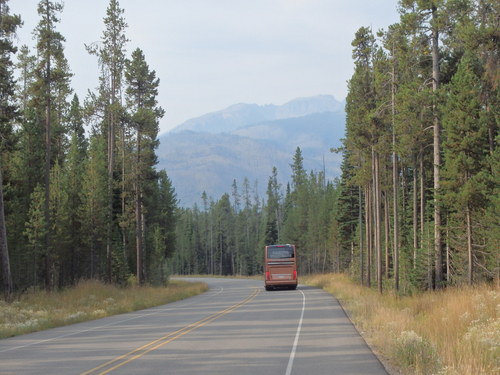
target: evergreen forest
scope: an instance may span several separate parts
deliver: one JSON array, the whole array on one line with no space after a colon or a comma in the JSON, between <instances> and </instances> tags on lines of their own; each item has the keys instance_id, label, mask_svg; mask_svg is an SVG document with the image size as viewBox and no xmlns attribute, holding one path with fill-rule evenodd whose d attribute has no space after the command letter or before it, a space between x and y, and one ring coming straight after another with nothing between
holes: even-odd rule
<instances>
[{"instance_id":1,"label":"evergreen forest","mask_svg":"<svg viewBox=\"0 0 500 375\"><path fill-rule=\"evenodd\" d=\"M139 48L127 56L127 22L117 0L110 0L103 21L102 40L85 46L88 53L95 56L97 69L100 73L98 87L81 101L70 86L72 73L64 54L65 37L57 30L63 12L63 3L50 0L41 0L38 4L39 21L33 33L36 44L34 52L24 45L18 48L13 43L16 29L21 23L21 16L9 14L8 0L0 0L0 6L0 114L1 146L0 171L0 241L3 289L7 296L30 288L53 289L72 285L83 279L99 279L111 283L124 284L132 277L139 283L163 284L167 279L167 258L175 249L174 239L176 210L175 192L166 171L155 170L158 127L164 111L157 103L159 80Z\"/></svg>"},{"instance_id":2,"label":"evergreen forest","mask_svg":"<svg viewBox=\"0 0 500 375\"><path fill-rule=\"evenodd\" d=\"M98 279L122 285L131 280L162 286L170 274L261 275L265 244L293 243L297 246L299 273L346 272L364 285L404 292L500 280L500 167L499 134L500 100L500 4L493 0L402 0L398 2L399 22L379 31L361 26L352 38L353 74L348 83L346 131L342 147L333 151L343 153L342 175L334 181L327 180L323 171L305 171L300 145L290 157L291 181L280 185L276 167L270 172L265 197L257 195L254 180L234 181L221 197L200 196L200 204L191 208L179 207L168 171L156 170L159 121L165 113L156 100L161 83L139 47L128 56L127 24L118 0L109 0L100 42L86 45L87 52L95 57L100 84L82 100L71 90L71 70L64 55L65 37L57 31L60 18L64 16L62 3L51 0L38 1L39 22L33 32L36 42L34 50L14 44L17 27L21 27L22 15L9 14L8 0L0 0L0 273L6 298L31 288L52 289L70 286L83 279Z\"/></svg>"}]
</instances>

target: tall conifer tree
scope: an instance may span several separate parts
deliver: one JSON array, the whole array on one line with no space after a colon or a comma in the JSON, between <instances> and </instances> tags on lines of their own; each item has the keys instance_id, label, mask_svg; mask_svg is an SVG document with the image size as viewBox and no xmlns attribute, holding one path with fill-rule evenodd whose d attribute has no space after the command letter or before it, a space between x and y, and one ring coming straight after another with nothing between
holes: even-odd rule
<instances>
[{"instance_id":1,"label":"tall conifer tree","mask_svg":"<svg viewBox=\"0 0 500 375\"><path fill-rule=\"evenodd\" d=\"M281 198L280 185L278 182L276 167L273 167L272 174L268 181L267 194L267 220L265 232L265 241L266 245L276 244L280 240L281 212Z\"/></svg>"},{"instance_id":2,"label":"tall conifer tree","mask_svg":"<svg viewBox=\"0 0 500 375\"><path fill-rule=\"evenodd\" d=\"M56 97L56 93L69 93L69 79L71 75L68 70L63 45L65 39L56 29L56 24L60 21L57 14L63 11L63 4L49 0L41 0L38 6L38 13L41 18L34 32L37 42L37 54L38 58L33 85L33 102L39 113L39 119L43 119L45 134L44 190L45 194L44 203L45 223L47 227L45 231L45 286L50 289L54 286L54 257L52 253L54 247L51 236L50 191L50 182L51 168L54 163L54 155L60 157L64 153L61 148L61 139L65 136L62 122L57 110L56 105L64 101L65 97Z\"/></svg>"},{"instance_id":3,"label":"tall conifer tree","mask_svg":"<svg viewBox=\"0 0 500 375\"><path fill-rule=\"evenodd\" d=\"M155 152L157 145L158 123L164 112L162 108L157 105L156 97L158 93L159 79L157 79L155 71L150 70L143 53L139 48L132 53L132 59L126 61L125 77L127 82L126 95L127 106L130 112L130 123L136 137L135 146L134 174L135 226L136 258L136 269L137 279L140 284L144 281L143 268L144 232L144 197L146 190L146 184L156 178L154 167L157 162Z\"/></svg>"},{"instance_id":4,"label":"tall conifer tree","mask_svg":"<svg viewBox=\"0 0 500 375\"><path fill-rule=\"evenodd\" d=\"M489 153L488 134L488 129L480 99L481 86L480 75L476 73L478 64L471 54L468 53L462 57L458 70L448 88L447 100L443 107L443 125L446 132L444 177L445 177L443 195L449 206L452 214L457 220L453 227L459 226L465 234L465 249L458 245L452 246L464 251L467 255L467 280L470 285L474 280L474 265L478 258L475 254L478 242L475 222L489 204L490 193L488 186L487 158Z\"/></svg>"},{"instance_id":5,"label":"tall conifer tree","mask_svg":"<svg viewBox=\"0 0 500 375\"><path fill-rule=\"evenodd\" d=\"M8 0L0 0L0 254L1 274L3 278L3 289L6 300L9 300L13 291L13 286L8 246L3 187L4 154L11 148L13 140L12 124L17 114L18 109L13 100L14 94L13 63L10 56L18 51L12 43L17 28L21 23L20 17L16 15L11 15L9 11Z\"/></svg>"},{"instance_id":6,"label":"tall conifer tree","mask_svg":"<svg viewBox=\"0 0 500 375\"><path fill-rule=\"evenodd\" d=\"M99 109L102 122L102 131L106 138L107 142L108 199L107 207L108 211L106 243L107 273L106 273L108 281L112 281L113 233L116 228L116 214L113 209L113 204L115 197L115 175L116 139L119 132L120 118L122 114L121 99L121 94L125 60L125 49L127 41L125 34L127 25L123 16L124 12L117 0L110 0L104 20L105 29L101 38L101 44L93 44L87 47L88 52L98 57L101 71L99 93L94 108Z\"/></svg>"},{"instance_id":7,"label":"tall conifer tree","mask_svg":"<svg viewBox=\"0 0 500 375\"><path fill-rule=\"evenodd\" d=\"M441 288L444 280L443 271L442 220L441 207L438 197L441 186L441 179L440 175L442 161L441 138L441 121L438 109L438 90L441 84L440 63L440 41L441 33L445 25L443 21L444 8L445 0L435 0L425 1L405 0L401 2L401 9L406 19L423 35L427 32L432 64L431 78L433 97L433 177L434 203L434 262L435 284L435 288Z\"/></svg>"}]
</instances>

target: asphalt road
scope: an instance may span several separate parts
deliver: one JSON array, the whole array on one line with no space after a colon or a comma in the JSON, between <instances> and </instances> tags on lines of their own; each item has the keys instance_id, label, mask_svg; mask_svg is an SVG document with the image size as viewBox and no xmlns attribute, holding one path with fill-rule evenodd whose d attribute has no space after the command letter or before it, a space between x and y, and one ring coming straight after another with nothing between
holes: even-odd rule
<instances>
[{"instance_id":1,"label":"asphalt road","mask_svg":"<svg viewBox=\"0 0 500 375\"><path fill-rule=\"evenodd\" d=\"M278 374L282 375L303 374L375 375L388 374L353 326L336 300L321 290L300 285L297 290L264 291L262 280L203 279L211 288L207 293L178 302L154 308L21 336L0 341L0 374L41 374L199 374Z\"/></svg>"}]
</instances>

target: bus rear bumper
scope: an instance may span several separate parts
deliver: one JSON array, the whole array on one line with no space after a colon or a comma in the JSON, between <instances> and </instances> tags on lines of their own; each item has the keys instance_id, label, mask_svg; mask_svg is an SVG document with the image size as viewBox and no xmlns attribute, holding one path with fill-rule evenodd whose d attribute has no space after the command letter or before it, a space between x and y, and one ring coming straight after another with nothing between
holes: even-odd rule
<instances>
[{"instance_id":1,"label":"bus rear bumper","mask_svg":"<svg viewBox=\"0 0 500 375\"><path fill-rule=\"evenodd\" d=\"M266 290L277 289L287 288L292 289L296 289L298 284L298 280L266 280L265 283L265 288Z\"/></svg>"}]
</instances>

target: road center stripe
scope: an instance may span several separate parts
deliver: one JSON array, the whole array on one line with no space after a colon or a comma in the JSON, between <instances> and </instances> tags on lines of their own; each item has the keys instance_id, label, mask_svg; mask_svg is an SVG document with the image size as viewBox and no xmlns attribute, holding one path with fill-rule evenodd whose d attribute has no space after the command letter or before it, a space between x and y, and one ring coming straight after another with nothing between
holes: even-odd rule
<instances>
[{"instance_id":1,"label":"road center stripe","mask_svg":"<svg viewBox=\"0 0 500 375\"><path fill-rule=\"evenodd\" d=\"M256 297L260 290L256 288L251 295L245 299L227 308L180 329L160 338L109 361L81 374L82 375L98 374L101 375L107 374L117 369L130 362L137 359L154 350L155 350L196 329L206 325L246 304Z\"/></svg>"}]
</instances>

